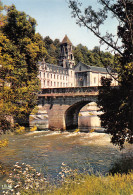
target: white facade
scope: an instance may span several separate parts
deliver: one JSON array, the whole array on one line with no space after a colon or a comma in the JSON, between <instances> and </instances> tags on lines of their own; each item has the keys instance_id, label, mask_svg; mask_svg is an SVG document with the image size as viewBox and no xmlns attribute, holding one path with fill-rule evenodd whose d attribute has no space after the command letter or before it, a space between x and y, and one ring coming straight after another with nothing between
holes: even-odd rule
<instances>
[{"instance_id":1,"label":"white facade","mask_svg":"<svg viewBox=\"0 0 133 195\"><path fill-rule=\"evenodd\" d=\"M39 62L39 78L41 82L41 88L53 88L70 87L74 87L75 85L75 73L73 69L69 69L69 70L60 66L58 66L50 64L43 62Z\"/></svg>"},{"instance_id":2,"label":"white facade","mask_svg":"<svg viewBox=\"0 0 133 195\"><path fill-rule=\"evenodd\" d=\"M75 86L101 86L101 78L103 77L108 78L112 78L112 82L111 84L112 86L116 86L118 85L117 76L118 76L117 73L111 73L111 71L106 69L107 68L100 67L96 67L87 65L81 62L80 62L75 66L74 71L75 69Z\"/></svg>"},{"instance_id":3,"label":"white facade","mask_svg":"<svg viewBox=\"0 0 133 195\"><path fill-rule=\"evenodd\" d=\"M74 61L74 57L72 52L72 44L66 35L63 40L61 44L61 55L59 60L59 65L53 65L53 64L46 63L45 61L39 62L39 74L38 76L41 82L41 88L62 88L63 87L101 86L101 77L112 78L112 83L111 84L112 86L117 86L118 85L118 82L113 78L114 77L116 78L117 77L117 74L116 73L113 73L113 77L111 77L111 74L109 74L110 70L107 70L106 68L96 67L84 64L85 63L79 62L76 66Z\"/></svg>"}]
</instances>

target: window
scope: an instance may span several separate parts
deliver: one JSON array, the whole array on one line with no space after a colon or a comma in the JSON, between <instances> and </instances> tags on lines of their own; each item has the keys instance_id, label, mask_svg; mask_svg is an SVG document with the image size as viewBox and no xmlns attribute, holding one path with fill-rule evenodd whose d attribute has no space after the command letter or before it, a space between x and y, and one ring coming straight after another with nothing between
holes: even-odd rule
<instances>
[{"instance_id":1,"label":"window","mask_svg":"<svg viewBox=\"0 0 133 195\"><path fill-rule=\"evenodd\" d=\"M40 73L40 78L41 76L41 71Z\"/></svg>"},{"instance_id":2,"label":"window","mask_svg":"<svg viewBox=\"0 0 133 195\"><path fill-rule=\"evenodd\" d=\"M57 82L57 87L59 87L59 82Z\"/></svg>"},{"instance_id":3,"label":"window","mask_svg":"<svg viewBox=\"0 0 133 195\"><path fill-rule=\"evenodd\" d=\"M47 81L47 86L49 86L49 81Z\"/></svg>"},{"instance_id":4,"label":"window","mask_svg":"<svg viewBox=\"0 0 133 195\"><path fill-rule=\"evenodd\" d=\"M96 77L94 77L94 83L96 83Z\"/></svg>"},{"instance_id":5,"label":"window","mask_svg":"<svg viewBox=\"0 0 133 195\"><path fill-rule=\"evenodd\" d=\"M81 65L79 68L79 71L81 71L82 67L81 69Z\"/></svg>"},{"instance_id":6,"label":"window","mask_svg":"<svg viewBox=\"0 0 133 195\"><path fill-rule=\"evenodd\" d=\"M60 76L60 79L62 79L62 76Z\"/></svg>"},{"instance_id":7,"label":"window","mask_svg":"<svg viewBox=\"0 0 133 195\"><path fill-rule=\"evenodd\" d=\"M45 77L45 72L44 74L44 79Z\"/></svg>"},{"instance_id":8,"label":"window","mask_svg":"<svg viewBox=\"0 0 133 195\"><path fill-rule=\"evenodd\" d=\"M62 88L62 81L60 85Z\"/></svg>"},{"instance_id":9,"label":"window","mask_svg":"<svg viewBox=\"0 0 133 195\"><path fill-rule=\"evenodd\" d=\"M54 80L55 78L55 73L54 75Z\"/></svg>"},{"instance_id":10,"label":"window","mask_svg":"<svg viewBox=\"0 0 133 195\"><path fill-rule=\"evenodd\" d=\"M49 73L47 73L47 78L49 78Z\"/></svg>"},{"instance_id":11,"label":"window","mask_svg":"<svg viewBox=\"0 0 133 195\"><path fill-rule=\"evenodd\" d=\"M52 75L51 73L51 77L52 79Z\"/></svg>"},{"instance_id":12,"label":"window","mask_svg":"<svg viewBox=\"0 0 133 195\"><path fill-rule=\"evenodd\" d=\"M52 85L52 80L51 82L51 87Z\"/></svg>"},{"instance_id":13,"label":"window","mask_svg":"<svg viewBox=\"0 0 133 195\"><path fill-rule=\"evenodd\" d=\"M54 82L54 88L56 86L56 82Z\"/></svg>"},{"instance_id":14,"label":"window","mask_svg":"<svg viewBox=\"0 0 133 195\"><path fill-rule=\"evenodd\" d=\"M59 75L57 75L57 79L59 79Z\"/></svg>"}]
</instances>

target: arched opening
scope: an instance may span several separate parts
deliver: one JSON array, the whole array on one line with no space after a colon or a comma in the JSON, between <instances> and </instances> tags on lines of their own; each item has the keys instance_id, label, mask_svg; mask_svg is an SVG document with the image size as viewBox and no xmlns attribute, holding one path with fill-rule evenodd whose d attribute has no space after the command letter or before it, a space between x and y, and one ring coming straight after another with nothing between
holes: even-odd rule
<instances>
[{"instance_id":1,"label":"arched opening","mask_svg":"<svg viewBox=\"0 0 133 195\"><path fill-rule=\"evenodd\" d=\"M82 101L74 104L67 109L65 113L65 118L66 130L72 130L78 128L82 130L83 131L88 131L90 129L95 128L99 128L101 126L101 122L99 117L97 115L101 114L97 112L99 111L99 110L96 103L94 102Z\"/></svg>"},{"instance_id":2,"label":"arched opening","mask_svg":"<svg viewBox=\"0 0 133 195\"><path fill-rule=\"evenodd\" d=\"M88 101L80 101L82 102L78 102L74 104L67 109L65 113L65 118L66 130L70 130L78 128L78 117L80 109L85 106L85 105L89 103Z\"/></svg>"},{"instance_id":3,"label":"arched opening","mask_svg":"<svg viewBox=\"0 0 133 195\"><path fill-rule=\"evenodd\" d=\"M99 116L101 113L102 112L98 110L100 110L98 107L96 102L90 102L90 103L86 105L82 108L81 109L79 113L78 124L78 128L82 131L87 132L91 130L99 131L100 130L101 132L101 121L99 117Z\"/></svg>"}]
</instances>

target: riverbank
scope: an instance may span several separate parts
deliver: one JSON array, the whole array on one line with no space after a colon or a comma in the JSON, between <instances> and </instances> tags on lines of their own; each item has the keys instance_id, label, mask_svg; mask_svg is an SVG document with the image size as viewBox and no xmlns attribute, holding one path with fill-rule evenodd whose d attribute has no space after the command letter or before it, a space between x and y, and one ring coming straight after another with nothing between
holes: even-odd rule
<instances>
[{"instance_id":1,"label":"riverbank","mask_svg":"<svg viewBox=\"0 0 133 195\"><path fill-rule=\"evenodd\" d=\"M52 194L57 195L70 195L68 194L75 195L99 195L116 195L120 194L131 195L133 192L133 173L129 173L128 175L124 174L123 175L117 174L114 176L108 176L104 177L102 176L88 175L78 175L74 178L76 179L66 179L66 181L59 187L55 187L55 189L53 191L49 192L46 191L42 193L44 194L48 194L48 195Z\"/></svg>"},{"instance_id":2,"label":"riverbank","mask_svg":"<svg viewBox=\"0 0 133 195\"><path fill-rule=\"evenodd\" d=\"M60 181L56 184L55 185L50 183L47 178L45 178L32 167L31 166L24 163L21 164L17 163L14 165L14 169L10 177L7 181L7 185L8 189L4 191L3 192L4 195L8 194L31 195L89 195L98 195L96 194L103 195L120 195L118 194L127 195L131 195L133 192L133 172L128 172L128 174L123 173L123 174L118 173L113 175L109 174L105 176L104 176L99 173L96 174L98 175L93 174L93 170L88 170L92 172L90 173L80 173L76 170L77 169L73 170L64 163L62 163L62 168L61 166L62 171L58 174L60 174Z\"/></svg>"}]
</instances>

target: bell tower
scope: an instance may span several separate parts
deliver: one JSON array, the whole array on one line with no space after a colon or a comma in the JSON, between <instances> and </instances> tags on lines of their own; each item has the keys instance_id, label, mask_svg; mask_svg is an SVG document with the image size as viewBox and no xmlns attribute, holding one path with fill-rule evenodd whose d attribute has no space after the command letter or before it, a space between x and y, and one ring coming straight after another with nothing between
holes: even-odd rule
<instances>
[{"instance_id":1,"label":"bell tower","mask_svg":"<svg viewBox=\"0 0 133 195\"><path fill-rule=\"evenodd\" d=\"M61 46L61 53L59 61L59 65L63 67L64 68L69 68L73 69L73 68L75 64L74 58L72 50L72 44L70 40L68 38L66 34L62 42L61 43L60 48Z\"/></svg>"}]
</instances>

